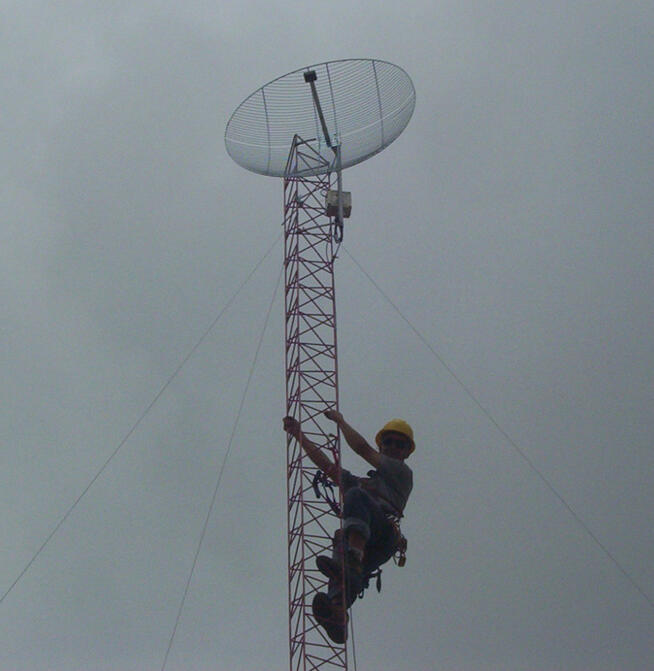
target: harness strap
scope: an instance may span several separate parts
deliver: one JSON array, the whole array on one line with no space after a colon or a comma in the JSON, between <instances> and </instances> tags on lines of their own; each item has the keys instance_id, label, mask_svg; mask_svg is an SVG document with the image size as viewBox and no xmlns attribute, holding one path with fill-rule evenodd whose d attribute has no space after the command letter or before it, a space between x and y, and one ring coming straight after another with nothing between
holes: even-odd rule
<instances>
[{"instance_id":1,"label":"harness strap","mask_svg":"<svg viewBox=\"0 0 654 671\"><path fill-rule=\"evenodd\" d=\"M314 475L312 485L316 498L324 498L336 516L342 517L342 511L335 496L334 485L326 474L319 470ZM396 513L386 512L386 517L393 527L396 540L396 548L393 555L393 559L397 566L402 567L406 565L406 553L408 545L408 541L401 531L400 525L401 513ZM377 590L381 591L381 569L378 569L378 573L373 573L370 577L377 577Z\"/></svg>"},{"instance_id":2,"label":"harness strap","mask_svg":"<svg viewBox=\"0 0 654 671\"><path fill-rule=\"evenodd\" d=\"M328 503L330 507L336 516L341 517L341 510L334 493L334 486L326 474L319 470L317 470L314 476L312 484L316 498L324 498ZM319 488L322 487L322 494Z\"/></svg>"},{"instance_id":3,"label":"harness strap","mask_svg":"<svg viewBox=\"0 0 654 671\"><path fill-rule=\"evenodd\" d=\"M393 515L387 515L387 518L393 526L396 537L396 549L393 557L394 561L399 567L403 567L406 563L406 554L408 543L406 537L402 534L400 526L400 518Z\"/></svg>"}]
</instances>

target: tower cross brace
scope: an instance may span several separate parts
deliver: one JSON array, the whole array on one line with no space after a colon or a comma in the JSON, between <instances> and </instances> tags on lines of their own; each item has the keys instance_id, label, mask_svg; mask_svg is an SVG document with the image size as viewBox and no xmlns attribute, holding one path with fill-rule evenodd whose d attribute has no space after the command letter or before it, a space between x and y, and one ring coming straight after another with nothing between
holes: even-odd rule
<instances>
[{"instance_id":1,"label":"tower cross brace","mask_svg":"<svg viewBox=\"0 0 654 671\"><path fill-rule=\"evenodd\" d=\"M332 172L306 177L296 176L324 162L323 158L312 149L309 143L295 135L288 158L287 174L295 176L284 178L285 356L286 384L286 413L300 420L305 436L327 453L340 469L340 437L333 424L322 415L326 409L338 409L338 381L334 269L335 250L334 241L335 223L326 213L325 198L332 185ZM327 579L316 569L315 558L322 554L331 554L333 534L339 523L328 501L316 495L314 480L317 470L294 437L287 436L289 642L291 671L347 671L347 647L331 641L313 618L311 604L316 592L326 591Z\"/></svg>"}]
</instances>

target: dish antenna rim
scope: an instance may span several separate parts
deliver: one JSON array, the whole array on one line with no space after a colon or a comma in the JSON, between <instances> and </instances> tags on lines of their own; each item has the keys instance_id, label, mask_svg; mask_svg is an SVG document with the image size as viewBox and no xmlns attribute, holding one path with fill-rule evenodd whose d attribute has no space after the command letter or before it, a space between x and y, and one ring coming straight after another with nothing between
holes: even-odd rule
<instances>
[{"instance_id":1,"label":"dish antenna rim","mask_svg":"<svg viewBox=\"0 0 654 671\"><path fill-rule=\"evenodd\" d=\"M365 161L385 149L404 131L415 109L416 93L412 80L404 69L386 60L365 58L351 58L326 61L293 70L271 80L245 97L232 113L225 128L224 139L227 152L234 161L249 171L267 176L286 177L318 175L337 170L336 147L340 148L340 170ZM289 173L287 169L288 152L296 134L312 146L313 151L325 159L312 168L305 167L301 172Z\"/></svg>"}]
</instances>

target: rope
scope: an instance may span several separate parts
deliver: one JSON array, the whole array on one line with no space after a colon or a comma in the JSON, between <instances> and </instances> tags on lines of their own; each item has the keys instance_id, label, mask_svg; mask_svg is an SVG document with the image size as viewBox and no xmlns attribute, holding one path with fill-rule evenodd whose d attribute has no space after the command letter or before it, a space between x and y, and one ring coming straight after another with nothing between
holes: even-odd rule
<instances>
[{"instance_id":1,"label":"rope","mask_svg":"<svg viewBox=\"0 0 654 671\"><path fill-rule=\"evenodd\" d=\"M352 652L354 671L357 671L356 646L355 641L353 615L353 610L351 607L350 612L350 636Z\"/></svg>"},{"instance_id":2,"label":"rope","mask_svg":"<svg viewBox=\"0 0 654 671\"><path fill-rule=\"evenodd\" d=\"M577 523L608 558L650 606L654 610L654 601L595 534L554 486L548 478L541 472L530 458L516 442L500 425L490 412L477 398L470 389L444 360L427 340L382 289L379 285L347 249L343 247L346 254L386 300L432 354L458 384L469 398L501 434L538 477L565 508Z\"/></svg>"},{"instance_id":3,"label":"rope","mask_svg":"<svg viewBox=\"0 0 654 671\"><path fill-rule=\"evenodd\" d=\"M173 372L168 378L150 403L131 427L111 454L96 473L86 487L76 499L43 542L16 578L2 595L0 599L0 605L28 571L45 548L84 497L106 469L152 409L178 374L204 341L212 330L268 256L281 238L283 234L280 234L253 268L222 309Z\"/></svg>"},{"instance_id":4,"label":"rope","mask_svg":"<svg viewBox=\"0 0 654 671\"><path fill-rule=\"evenodd\" d=\"M272 309L279 287L284 267L281 268L267 312L242 396L225 453L218 473L217 480L209 508L204 523L191 568L184 590L161 669L164 671L173 642L181 617L183 609L190 587L201 549L215 504L219 487L222 479L227 460L231 451L233 441L256 365L264 337L270 318Z\"/></svg>"}]
</instances>

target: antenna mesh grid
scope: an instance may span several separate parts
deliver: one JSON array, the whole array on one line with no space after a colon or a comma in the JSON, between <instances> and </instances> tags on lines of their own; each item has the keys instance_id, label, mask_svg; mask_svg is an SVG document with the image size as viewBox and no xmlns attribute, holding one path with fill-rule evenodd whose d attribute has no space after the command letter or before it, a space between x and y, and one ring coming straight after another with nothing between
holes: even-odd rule
<instances>
[{"instance_id":1,"label":"antenna mesh grid","mask_svg":"<svg viewBox=\"0 0 654 671\"><path fill-rule=\"evenodd\" d=\"M294 71L263 86L243 101L230 118L225 131L225 142L228 153L242 167L260 174L283 177L293 136L298 135L307 142L333 166L334 153L325 140L309 86L304 80L304 72L314 70L317 76L315 84L329 134L334 145L340 142L342 168L352 166L378 153L398 137L409 121L415 106L415 91L412 81L405 71L390 63L378 60L358 59L327 62ZM316 169L303 175L325 172L328 168Z\"/></svg>"}]
</instances>

